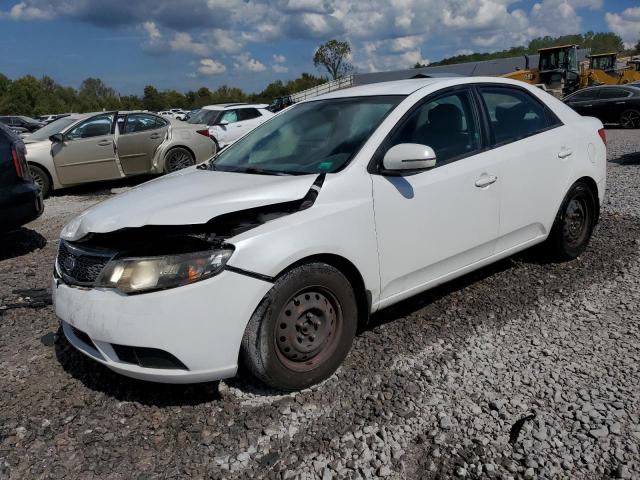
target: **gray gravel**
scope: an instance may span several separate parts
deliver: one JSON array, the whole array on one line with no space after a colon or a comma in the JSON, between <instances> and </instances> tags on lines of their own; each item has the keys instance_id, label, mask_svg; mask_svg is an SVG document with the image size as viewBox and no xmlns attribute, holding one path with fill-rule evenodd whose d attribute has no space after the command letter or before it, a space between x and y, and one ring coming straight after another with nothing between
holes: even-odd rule
<instances>
[{"instance_id":1,"label":"gray gravel","mask_svg":"<svg viewBox=\"0 0 640 480\"><path fill-rule=\"evenodd\" d=\"M640 153L640 132L609 129L609 193L591 247L579 260L564 264L541 264L533 252L518 255L377 314L370 327L359 335L344 366L324 384L299 393L283 395L264 389L245 375L229 381L191 386L156 385L122 378L75 352L60 335L50 303L49 280L60 228L75 214L109 194L109 189L74 191L47 199L44 216L0 242L0 478L236 478L569 478L573 479L640 478Z\"/></svg>"}]
</instances>

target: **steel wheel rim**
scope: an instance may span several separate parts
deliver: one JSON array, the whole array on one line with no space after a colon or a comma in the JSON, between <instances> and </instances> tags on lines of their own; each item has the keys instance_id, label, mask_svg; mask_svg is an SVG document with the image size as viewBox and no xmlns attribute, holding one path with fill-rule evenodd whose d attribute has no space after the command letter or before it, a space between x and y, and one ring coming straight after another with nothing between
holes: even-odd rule
<instances>
[{"instance_id":1,"label":"steel wheel rim","mask_svg":"<svg viewBox=\"0 0 640 480\"><path fill-rule=\"evenodd\" d=\"M588 207L586 199L580 196L572 198L567 206L564 218L563 232L566 243L571 247L579 246L584 241L588 228Z\"/></svg>"},{"instance_id":2,"label":"steel wheel rim","mask_svg":"<svg viewBox=\"0 0 640 480\"><path fill-rule=\"evenodd\" d=\"M188 167L193 165L193 161L190 155L186 151L182 150L175 150L170 153L170 155L168 159L169 171L172 172L180 170Z\"/></svg>"},{"instance_id":3,"label":"steel wheel rim","mask_svg":"<svg viewBox=\"0 0 640 480\"><path fill-rule=\"evenodd\" d=\"M313 286L304 289L290 297L280 312L275 325L274 340L276 353L281 363L291 370L305 372L312 370L326 361L335 352L343 323L342 310L335 294L325 287Z\"/></svg>"},{"instance_id":4,"label":"steel wheel rim","mask_svg":"<svg viewBox=\"0 0 640 480\"><path fill-rule=\"evenodd\" d=\"M630 110L632 111L627 111L622 114L621 121L622 126L626 128L640 128L640 113L636 111Z\"/></svg>"}]
</instances>

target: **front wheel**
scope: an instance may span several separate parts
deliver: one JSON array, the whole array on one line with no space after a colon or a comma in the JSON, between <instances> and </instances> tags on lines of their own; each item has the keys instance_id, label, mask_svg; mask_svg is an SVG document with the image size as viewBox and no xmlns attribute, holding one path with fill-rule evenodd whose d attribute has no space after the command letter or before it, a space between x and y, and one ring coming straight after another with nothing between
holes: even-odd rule
<instances>
[{"instance_id":1,"label":"front wheel","mask_svg":"<svg viewBox=\"0 0 640 480\"><path fill-rule=\"evenodd\" d=\"M554 222L552 229L546 242L547 249L552 259L560 261L573 260L583 253L588 244L597 220L598 214L597 208L598 202L595 192L582 180L574 184L565 197Z\"/></svg>"},{"instance_id":2,"label":"front wheel","mask_svg":"<svg viewBox=\"0 0 640 480\"><path fill-rule=\"evenodd\" d=\"M253 314L248 324L242 341L241 356L243 362L254 376L270 387L289 391L302 389L318 383L327 378L337 369L349 352L357 327L357 305L354 292L348 279L334 267L323 263L311 263L294 268L279 278Z\"/></svg>"},{"instance_id":3,"label":"front wheel","mask_svg":"<svg viewBox=\"0 0 640 480\"><path fill-rule=\"evenodd\" d=\"M636 129L640 128L640 112L636 110L627 110L621 113L620 120L620 124L623 128L630 129Z\"/></svg>"},{"instance_id":4,"label":"front wheel","mask_svg":"<svg viewBox=\"0 0 640 480\"><path fill-rule=\"evenodd\" d=\"M47 173L42 168L32 164L29 164L29 168L30 174L35 183L37 184L41 191L43 198L48 198L51 188L51 182Z\"/></svg>"}]
</instances>

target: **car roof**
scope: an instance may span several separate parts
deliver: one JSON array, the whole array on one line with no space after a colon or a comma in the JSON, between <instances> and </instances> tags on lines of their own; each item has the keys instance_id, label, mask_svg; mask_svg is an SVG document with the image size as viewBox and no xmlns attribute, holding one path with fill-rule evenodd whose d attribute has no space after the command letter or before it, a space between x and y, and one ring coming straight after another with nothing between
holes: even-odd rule
<instances>
[{"instance_id":1,"label":"car roof","mask_svg":"<svg viewBox=\"0 0 640 480\"><path fill-rule=\"evenodd\" d=\"M269 106L266 104L260 104L238 103L224 103L222 104L214 104L201 107L202 109L211 110L215 110L220 111L232 108L266 108Z\"/></svg>"}]
</instances>

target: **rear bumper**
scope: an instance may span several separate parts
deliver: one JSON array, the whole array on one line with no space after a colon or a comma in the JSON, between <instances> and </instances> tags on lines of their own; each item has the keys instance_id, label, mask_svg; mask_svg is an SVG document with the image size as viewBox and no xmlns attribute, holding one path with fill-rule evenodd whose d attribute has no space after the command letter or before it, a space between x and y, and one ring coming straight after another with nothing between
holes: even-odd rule
<instances>
[{"instance_id":1,"label":"rear bumper","mask_svg":"<svg viewBox=\"0 0 640 480\"><path fill-rule=\"evenodd\" d=\"M54 279L52 288L55 311L62 323L63 330L70 343L81 352L117 372L133 378L164 383L194 383L220 379L235 376L241 340L249 318L272 284L258 279L228 271L224 271L217 276L191 285L145 294L127 296L114 290L75 287L64 284ZM133 363L132 356L123 357L121 349L130 347L140 350L154 350L178 361L173 368L149 368L144 361Z\"/></svg>"},{"instance_id":2,"label":"rear bumper","mask_svg":"<svg viewBox=\"0 0 640 480\"><path fill-rule=\"evenodd\" d=\"M16 228L38 218L43 213L44 207L42 195L38 187L34 183L25 182L7 187L3 187L0 197L0 231L5 231Z\"/></svg>"}]
</instances>

